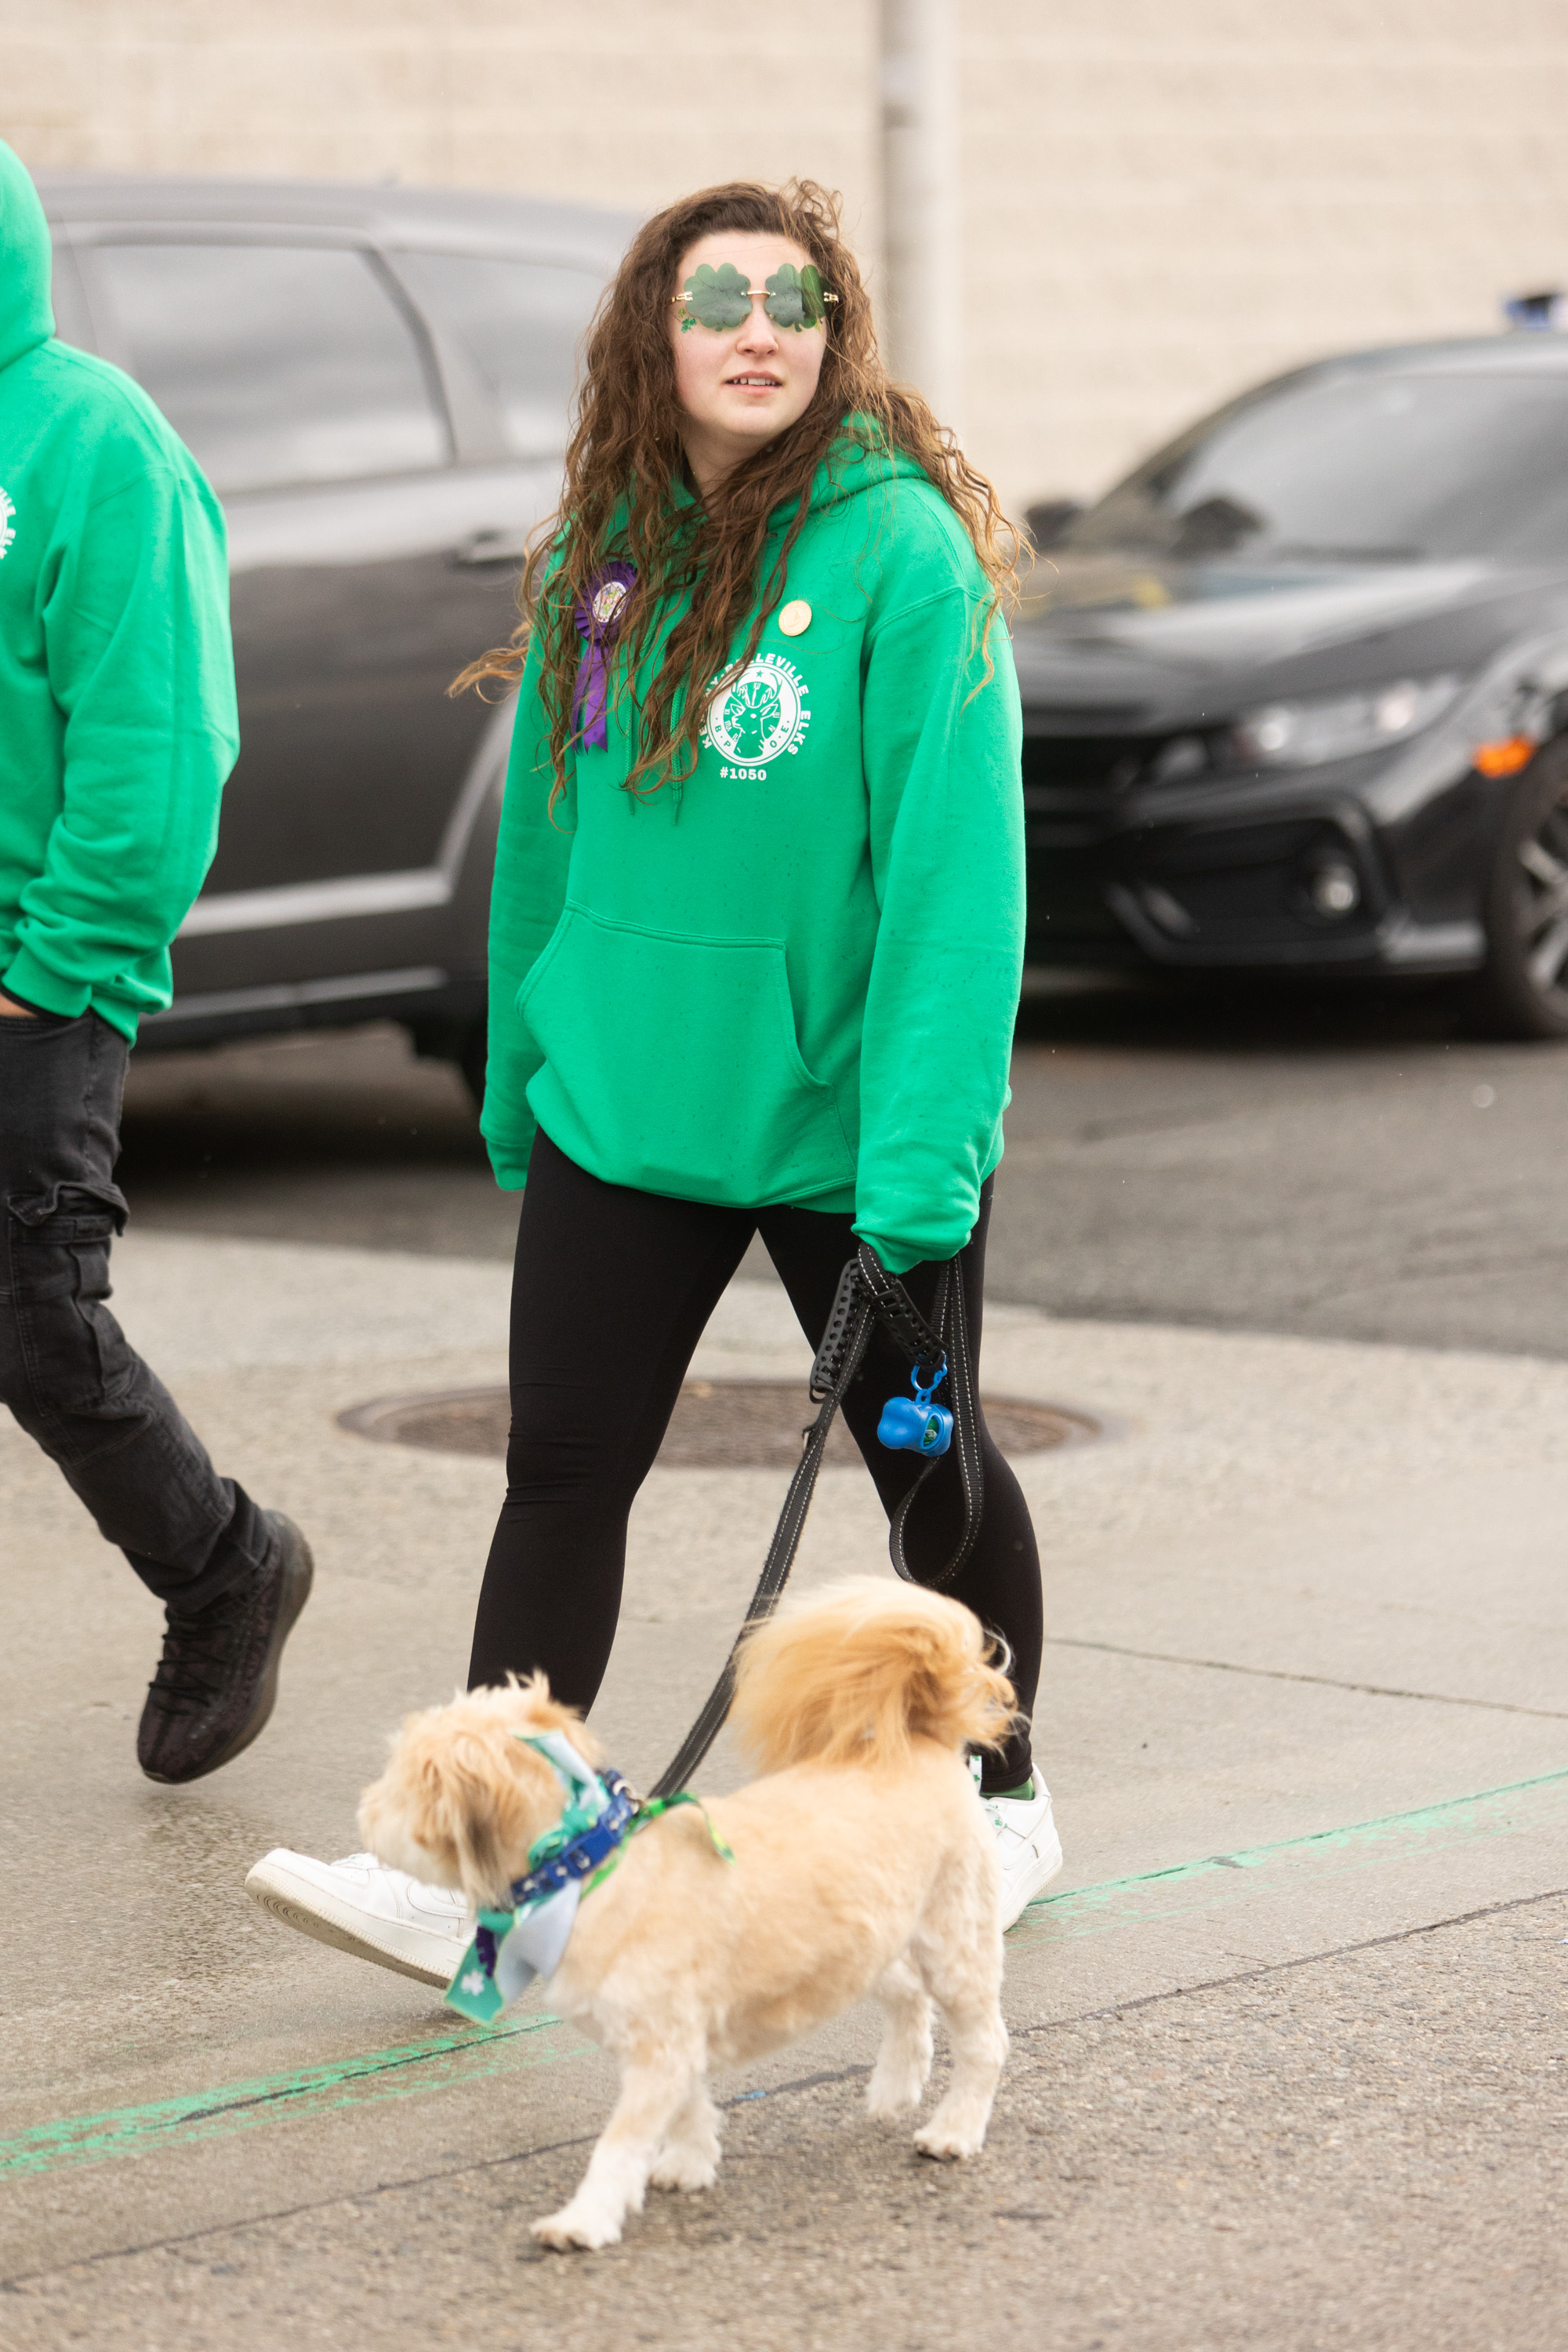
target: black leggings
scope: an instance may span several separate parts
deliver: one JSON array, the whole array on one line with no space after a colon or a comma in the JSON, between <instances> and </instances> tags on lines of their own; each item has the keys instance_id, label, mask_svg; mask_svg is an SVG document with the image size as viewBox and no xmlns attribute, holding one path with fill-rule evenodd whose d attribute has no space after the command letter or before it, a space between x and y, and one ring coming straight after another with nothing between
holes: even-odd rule
<instances>
[{"instance_id":1,"label":"black leggings","mask_svg":"<svg viewBox=\"0 0 1568 2352\"><path fill-rule=\"evenodd\" d=\"M521 1213L511 1308L511 1423L506 1496L487 1564L475 1627L470 1687L542 1668L560 1698L585 1712L596 1696L610 1655L622 1591L627 1524L632 1503L656 1457L698 1340L755 1232L760 1232L808 1340L819 1345L844 1265L857 1248L849 1215L788 1207L746 1210L710 1206L606 1183L580 1170L540 1132L534 1145ZM969 1560L947 1589L1007 1642L1020 1707L1032 1710L1041 1659L1042 1610L1039 1562L1027 1507L1016 1477L982 1423L985 1492L982 1525ZM842 1411L889 1512L921 1471L917 1458L881 1447L875 1434L883 1402L908 1388L909 1368L878 1328ZM906 1532L906 1555L915 1570L950 1559L963 1523L955 1453L949 1453L930 1479ZM984 1244L992 1187L985 1184L975 1230L959 1259L976 1365L980 1348ZM1026 1727L1000 1756L984 1759L984 1786L998 1790L1022 1784L1032 1769ZM921 1311L932 1312L938 1268L926 1263L902 1277Z\"/></svg>"}]
</instances>

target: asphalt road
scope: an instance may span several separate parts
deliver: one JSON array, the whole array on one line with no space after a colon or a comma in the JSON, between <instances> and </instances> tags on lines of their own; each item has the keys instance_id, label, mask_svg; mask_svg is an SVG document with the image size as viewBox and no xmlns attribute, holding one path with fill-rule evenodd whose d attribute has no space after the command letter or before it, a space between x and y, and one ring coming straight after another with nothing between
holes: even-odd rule
<instances>
[{"instance_id":1,"label":"asphalt road","mask_svg":"<svg viewBox=\"0 0 1568 2352\"><path fill-rule=\"evenodd\" d=\"M1561 1214L1568 1145L1568 1046L1494 1043L1467 1034L1458 1007L1440 992L1381 1000L1355 992L1274 996L1250 988L1194 996L1061 987L1030 998L1019 1026L1006 1154L999 1175L990 1273L994 1297L1071 1315L1563 1356L1568 1353L1568 1242ZM467 1093L448 1066L416 1062L398 1031L375 1029L136 1061L129 1087L122 1178L142 1226L467 1256L510 1256L516 1204L491 1184Z\"/></svg>"}]
</instances>

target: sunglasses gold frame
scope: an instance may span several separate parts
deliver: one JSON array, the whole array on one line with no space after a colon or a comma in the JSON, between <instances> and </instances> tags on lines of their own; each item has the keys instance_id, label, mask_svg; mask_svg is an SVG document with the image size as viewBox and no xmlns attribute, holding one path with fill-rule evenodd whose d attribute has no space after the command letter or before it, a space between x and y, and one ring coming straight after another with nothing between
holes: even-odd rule
<instances>
[{"instance_id":1,"label":"sunglasses gold frame","mask_svg":"<svg viewBox=\"0 0 1568 2352\"><path fill-rule=\"evenodd\" d=\"M819 298L825 305L837 305L841 299L837 293L824 288ZM682 291L668 298L670 306L675 307L689 302L692 298L688 292ZM766 289L757 289L748 288L748 292L753 303L759 291L766 295Z\"/></svg>"}]
</instances>

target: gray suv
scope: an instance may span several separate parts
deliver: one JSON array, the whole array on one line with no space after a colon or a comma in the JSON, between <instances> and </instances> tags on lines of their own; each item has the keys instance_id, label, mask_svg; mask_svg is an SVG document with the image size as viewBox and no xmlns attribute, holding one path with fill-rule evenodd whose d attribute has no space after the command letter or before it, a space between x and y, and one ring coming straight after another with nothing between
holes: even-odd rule
<instances>
[{"instance_id":1,"label":"gray suv","mask_svg":"<svg viewBox=\"0 0 1568 2352\"><path fill-rule=\"evenodd\" d=\"M527 533L555 504L576 355L584 329L633 226L629 216L531 199L396 188L59 173L38 180L55 241L55 303L60 336L123 366L152 395L207 473L227 513L242 751L224 800L217 859L174 947L174 1001L142 1032L147 1048L386 1016L406 1024L422 1051L452 1055L476 1082L482 1072L487 898L511 711L445 691L460 665L511 631L516 575Z\"/></svg>"}]
</instances>

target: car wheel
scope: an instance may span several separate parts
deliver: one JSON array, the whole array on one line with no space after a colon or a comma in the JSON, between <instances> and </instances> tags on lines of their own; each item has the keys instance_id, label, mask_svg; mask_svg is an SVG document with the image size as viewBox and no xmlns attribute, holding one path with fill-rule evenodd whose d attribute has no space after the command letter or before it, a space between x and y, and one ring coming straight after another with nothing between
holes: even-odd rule
<instances>
[{"instance_id":1,"label":"car wheel","mask_svg":"<svg viewBox=\"0 0 1568 2352\"><path fill-rule=\"evenodd\" d=\"M1568 1037L1568 742L1558 741L1540 752L1520 781L1501 826L1488 887L1486 912L1489 961L1480 988L1482 1008L1494 1026L1515 1037Z\"/></svg>"},{"instance_id":2,"label":"car wheel","mask_svg":"<svg viewBox=\"0 0 1568 2352\"><path fill-rule=\"evenodd\" d=\"M482 1013L471 1024L464 1034L455 1057L477 1108L482 1110L484 1101L488 1041L488 1023Z\"/></svg>"}]
</instances>

